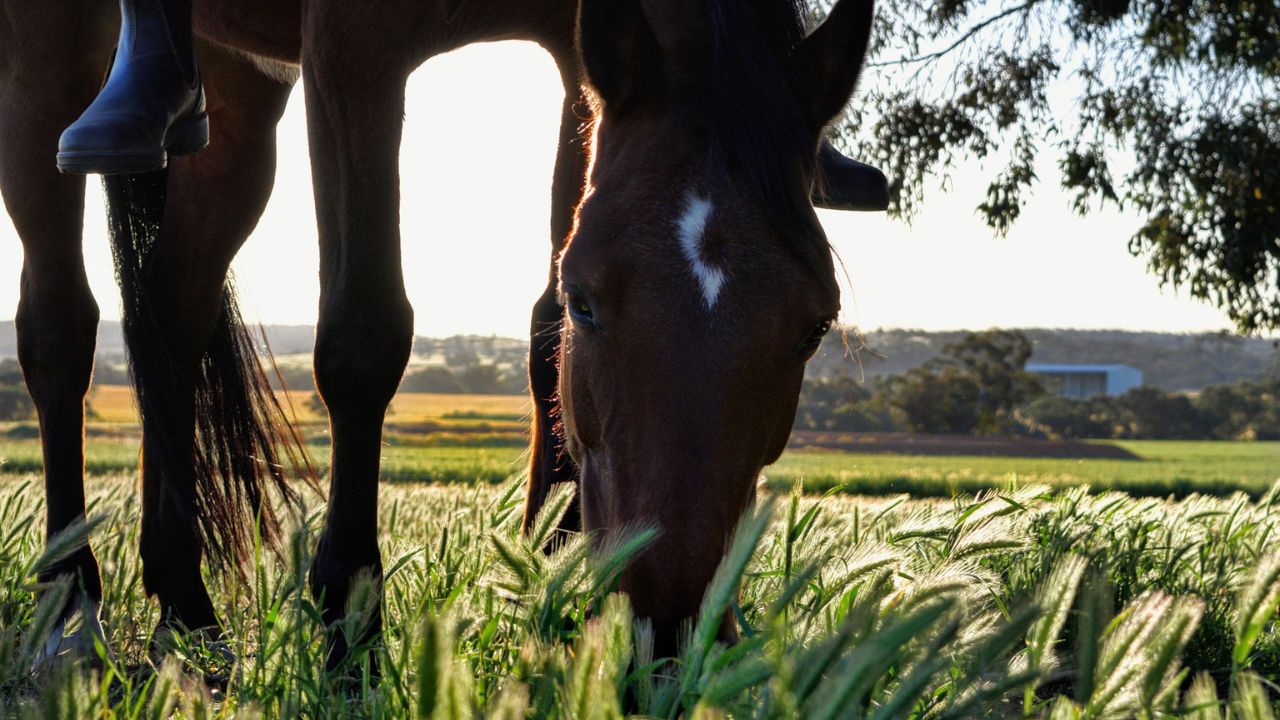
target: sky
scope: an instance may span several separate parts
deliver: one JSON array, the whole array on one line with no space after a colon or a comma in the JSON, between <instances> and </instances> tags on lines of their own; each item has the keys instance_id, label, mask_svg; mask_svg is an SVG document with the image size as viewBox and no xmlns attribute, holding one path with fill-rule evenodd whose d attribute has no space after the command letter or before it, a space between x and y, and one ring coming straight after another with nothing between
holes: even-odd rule
<instances>
[{"instance_id":1,"label":"sky","mask_svg":"<svg viewBox=\"0 0 1280 720\"><path fill-rule=\"evenodd\" d=\"M409 81L402 155L401 223L405 277L418 335L438 337L460 334L527 336L530 308L544 287L549 261L549 198L562 90L551 59L532 43L500 43L470 47L429 61ZM1047 159L1039 175L1044 179L1008 237L995 238L973 211L986 192L980 165L965 166L953 173L950 192L929 194L922 213L909 225L877 213L818 213L849 275L843 291L843 322L867 329L899 327L933 330L1014 327L1094 328L1188 332L1230 328L1223 311L1165 288L1126 247L1140 219L1109 210L1082 218L1070 211L1067 196L1058 189L1053 157ZM318 295L318 257L302 92L297 88L280 125L276 188L265 214L233 265L246 319L275 324L315 324ZM105 320L119 317L100 191L92 179L86 205L85 252L90 282ZM6 215L0 216L0 320L13 318L17 306L22 247Z\"/></svg>"}]
</instances>

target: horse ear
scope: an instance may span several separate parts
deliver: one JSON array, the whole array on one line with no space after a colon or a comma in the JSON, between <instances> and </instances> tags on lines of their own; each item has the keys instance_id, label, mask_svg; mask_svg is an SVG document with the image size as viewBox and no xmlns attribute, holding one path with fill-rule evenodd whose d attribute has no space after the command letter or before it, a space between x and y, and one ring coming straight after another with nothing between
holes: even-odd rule
<instances>
[{"instance_id":1,"label":"horse ear","mask_svg":"<svg viewBox=\"0 0 1280 720\"><path fill-rule=\"evenodd\" d=\"M889 204L888 178L878 168L847 158L833 147L828 141L823 140L819 148L816 179L812 193L812 201L815 206L835 210L866 211L886 211Z\"/></svg>"},{"instance_id":2,"label":"horse ear","mask_svg":"<svg viewBox=\"0 0 1280 720\"><path fill-rule=\"evenodd\" d=\"M647 20L639 0L581 0L578 13L578 47L586 80L603 102L612 108L621 108L661 92L663 83L662 58L657 39Z\"/></svg>"},{"instance_id":3,"label":"horse ear","mask_svg":"<svg viewBox=\"0 0 1280 720\"><path fill-rule=\"evenodd\" d=\"M794 56L790 71L790 81L793 92L815 131L819 131L834 119L851 97L863 64L871 32L874 14L874 0L839 0L823 23L801 43Z\"/></svg>"}]
</instances>

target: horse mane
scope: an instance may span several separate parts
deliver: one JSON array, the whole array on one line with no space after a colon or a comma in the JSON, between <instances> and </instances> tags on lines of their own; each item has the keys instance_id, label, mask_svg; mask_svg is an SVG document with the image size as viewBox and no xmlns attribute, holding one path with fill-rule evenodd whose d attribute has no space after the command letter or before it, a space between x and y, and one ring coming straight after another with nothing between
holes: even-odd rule
<instances>
[{"instance_id":1,"label":"horse mane","mask_svg":"<svg viewBox=\"0 0 1280 720\"><path fill-rule=\"evenodd\" d=\"M814 131L795 99L787 76L791 55L805 37L802 6L795 0L707 0L713 45L708 104L711 165L743 178L772 222L778 226L794 250L807 260L830 248L812 210L809 187L816 173L816 147Z\"/></svg>"}]
</instances>

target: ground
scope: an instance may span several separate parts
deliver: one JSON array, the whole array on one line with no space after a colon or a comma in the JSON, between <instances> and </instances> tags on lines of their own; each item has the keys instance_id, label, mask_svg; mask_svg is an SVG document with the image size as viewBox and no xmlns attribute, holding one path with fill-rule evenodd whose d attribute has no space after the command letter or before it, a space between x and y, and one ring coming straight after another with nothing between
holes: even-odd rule
<instances>
[{"instance_id":1,"label":"ground","mask_svg":"<svg viewBox=\"0 0 1280 720\"><path fill-rule=\"evenodd\" d=\"M1162 441L1107 441L1068 444L952 438L924 441L897 435L864 435L800 433L782 459L763 473L773 487L787 489L800 480L811 493L836 488L854 494L910 493L915 496L948 497L957 492L975 492L985 488L1043 484L1058 488L1088 485L1095 489L1122 489L1135 495L1180 496L1195 492L1225 496L1241 490L1257 498L1280 476L1280 442ZM477 482L498 483L524 470L528 400L521 396L464 396L409 393L397 396L388 419L382 477L389 481ZM127 388L103 385L93 394L92 405L96 415L87 432L87 465L96 474L130 471L136 465L138 446L136 419ZM0 424L0 472L38 472L40 464L37 426L32 423ZM322 464L327 452L327 432L302 395L290 400L305 428L313 454ZM1083 457L1035 457L1067 453ZM1004 452L990 455L993 446Z\"/></svg>"},{"instance_id":2,"label":"ground","mask_svg":"<svg viewBox=\"0 0 1280 720\"><path fill-rule=\"evenodd\" d=\"M314 496L279 558L265 551L249 561L249 583L209 576L237 663L183 639L152 638L157 609L141 593L137 546L136 431L105 402L91 432L90 515L103 518L90 535L105 572L103 671L84 671L85 664L34 668L40 626L31 584L42 559L42 500L29 425L0 427L0 527L0 703L5 713L47 717L344 717L613 717L624 711L659 717L1221 717L1191 712L1233 699L1236 718L1263 717L1277 696L1266 680L1280 676L1280 645L1274 613L1280 600L1280 508L1272 483L1280 473L1275 443L1119 443L1137 460L871 455L812 449L791 451L772 469L760 516L747 520L705 607L734 616L744 640L731 650L714 644L714 622L697 626L675 664L651 659L645 625L633 624L624 598L607 594L617 562L587 555L580 539L545 557L539 540L556 519L549 512L528 541L519 537L521 448L505 440L523 409L489 398L482 407L432 405L436 398L401 398L392 417L381 498L387 630L371 653L381 661L381 681L364 676L368 652L344 673L354 684L324 674L322 631L303 583L322 499ZM797 477L807 489L918 488L925 497L798 494L791 491ZM353 603L343 626L355 633L376 591ZM1050 488L1082 482L1135 489L1133 494ZM618 562L644 544L635 536L608 546ZM323 435L315 431L312 448L323 457ZM478 437L490 447L457 447ZM1221 498L1189 493L1200 486Z\"/></svg>"}]
</instances>

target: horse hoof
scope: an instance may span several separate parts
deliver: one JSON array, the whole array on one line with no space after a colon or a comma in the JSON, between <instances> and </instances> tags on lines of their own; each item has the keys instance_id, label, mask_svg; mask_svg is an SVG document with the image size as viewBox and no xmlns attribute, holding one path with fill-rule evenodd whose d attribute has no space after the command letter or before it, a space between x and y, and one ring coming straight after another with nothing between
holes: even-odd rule
<instances>
[{"instance_id":1,"label":"horse hoof","mask_svg":"<svg viewBox=\"0 0 1280 720\"><path fill-rule=\"evenodd\" d=\"M213 688L225 688L230 680L232 672L238 660L238 656L227 641L220 639L202 643L202 652L204 659L202 673L207 686Z\"/></svg>"},{"instance_id":2,"label":"horse hoof","mask_svg":"<svg viewBox=\"0 0 1280 720\"><path fill-rule=\"evenodd\" d=\"M149 654L154 665L159 666L166 657L175 657L191 672L200 676L210 689L225 687L238 660L237 655L230 642L226 640L221 630L215 627L188 631L162 622L153 635Z\"/></svg>"},{"instance_id":3,"label":"horse hoof","mask_svg":"<svg viewBox=\"0 0 1280 720\"><path fill-rule=\"evenodd\" d=\"M102 660L97 649L98 645L110 652L99 617L99 604L95 601L86 601L53 626L37 650L32 667L39 674L63 662L85 659L92 665L100 665Z\"/></svg>"}]
</instances>

